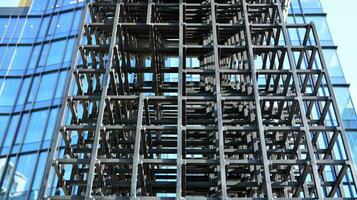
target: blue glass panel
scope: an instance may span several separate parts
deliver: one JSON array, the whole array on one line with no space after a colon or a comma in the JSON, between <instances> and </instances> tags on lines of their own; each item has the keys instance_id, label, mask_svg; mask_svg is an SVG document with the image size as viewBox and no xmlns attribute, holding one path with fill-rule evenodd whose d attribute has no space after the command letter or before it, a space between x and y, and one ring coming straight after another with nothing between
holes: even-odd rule
<instances>
[{"instance_id":1,"label":"blue glass panel","mask_svg":"<svg viewBox=\"0 0 357 200\"><path fill-rule=\"evenodd\" d=\"M40 154L37 167L36 170L36 175L34 178L32 188L31 187L32 192L30 200L31 199L38 199L38 190L40 189L41 183L45 168L47 160L48 154L47 152L44 152Z\"/></svg>"},{"instance_id":2,"label":"blue glass panel","mask_svg":"<svg viewBox=\"0 0 357 200\"><path fill-rule=\"evenodd\" d=\"M13 115L10 122L11 126L9 126L9 128L6 134L6 137L4 143L3 142L3 147L8 147L12 144L17 127L19 120L19 115ZM9 153L7 152L2 151L1 154L3 155L5 153ZM5 150L8 151L9 151L9 149Z\"/></svg>"},{"instance_id":3,"label":"blue glass panel","mask_svg":"<svg viewBox=\"0 0 357 200\"><path fill-rule=\"evenodd\" d=\"M40 60L37 67L41 67L45 66L46 61L49 50L50 44L46 43L43 47L40 58Z\"/></svg>"},{"instance_id":4,"label":"blue glass panel","mask_svg":"<svg viewBox=\"0 0 357 200\"><path fill-rule=\"evenodd\" d=\"M39 144L42 139L44 133L49 112L47 111L49 110L41 110L43 111L38 111L31 113L31 114L28 127L27 130L24 142L24 144L30 144L32 148L39 148L40 144ZM28 147L27 147L25 148L30 148Z\"/></svg>"},{"instance_id":5,"label":"blue glass panel","mask_svg":"<svg viewBox=\"0 0 357 200\"><path fill-rule=\"evenodd\" d=\"M61 9L63 2L63 0L58 0L55 2L54 9L55 7L55 11L59 11Z\"/></svg>"},{"instance_id":6,"label":"blue glass panel","mask_svg":"<svg viewBox=\"0 0 357 200\"><path fill-rule=\"evenodd\" d=\"M1 68L3 59L6 52L7 47L5 46L0 46L0 70Z\"/></svg>"},{"instance_id":7,"label":"blue glass panel","mask_svg":"<svg viewBox=\"0 0 357 200\"><path fill-rule=\"evenodd\" d=\"M56 98L62 98L63 96L64 89L67 78L67 71L62 71L60 74L58 83L56 92L55 97Z\"/></svg>"},{"instance_id":8,"label":"blue glass panel","mask_svg":"<svg viewBox=\"0 0 357 200\"><path fill-rule=\"evenodd\" d=\"M298 0L292 0L290 6L292 10L296 13L300 13L301 12L299 2Z\"/></svg>"},{"instance_id":9,"label":"blue glass panel","mask_svg":"<svg viewBox=\"0 0 357 200\"><path fill-rule=\"evenodd\" d=\"M24 27L20 41L21 42L26 42L28 43L33 42L36 37L38 32L40 28L41 20L41 18L28 18Z\"/></svg>"},{"instance_id":10,"label":"blue glass panel","mask_svg":"<svg viewBox=\"0 0 357 200\"><path fill-rule=\"evenodd\" d=\"M14 46L9 46L6 50L6 51L3 61L2 66L0 66L1 68L1 70L7 70L9 67L11 63L13 55L15 48Z\"/></svg>"},{"instance_id":11,"label":"blue glass panel","mask_svg":"<svg viewBox=\"0 0 357 200\"><path fill-rule=\"evenodd\" d=\"M21 70L26 69L30 55L32 51L32 46L17 46L14 51L14 56L12 64L10 68L13 70Z\"/></svg>"},{"instance_id":12,"label":"blue glass panel","mask_svg":"<svg viewBox=\"0 0 357 200\"><path fill-rule=\"evenodd\" d=\"M53 15L51 19L51 22L49 26L49 29L47 33L47 38L50 39L55 33L58 19L59 15Z\"/></svg>"},{"instance_id":13,"label":"blue glass panel","mask_svg":"<svg viewBox=\"0 0 357 200\"><path fill-rule=\"evenodd\" d=\"M9 160L7 169L4 175L3 174L4 178L4 181L2 186L2 190L1 193L3 194L8 191L9 186L11 181L14 169L16 161L16 157L14 156L9 159Z\"/></svg>"},{"instance_id":14,"label":"blue glass panel","mask_svg":"<svg viewBox=\"0 0 357 200\"><path fill-rule=\"evenodd\" d=\"M49 73L51 74L46 74L42 76L40 85L36 101L42 101L52 99L55 90L58 74L56 73Z\"/></svg>"},{"instance_id":15,"label":"blue glass panel","mask_svg":"<svg viewBox=\"0 0 357 200\"><path fill-rule=\"evenodd\" d=\"M42 45L36 45L33 49L30 62L29 61L28 69L35 68L37 64L38 60L39 57L41 53L41 49Z\"/></svg>"},{"instance_id":16,"label":"blue glass panel","mask_svg":"<svg viewBox=\"0 0 357 200\"><path fill-rule=\"evenodd\" d=\"M1 39L5 33L8 25L9 19L5 17L6 18L0 18L0 41Z\"/></svg>"},{"instance_id":17,"label":"blue glass panel","mask_svg":"<svg viewBox=\"0 0 357 200\"><path fill-rule=\"evenodd\" d=\"M41 41L46 35L46 34L49 22L50 17L44 17L42 21L41 28L38 36L40 39Z\"/></svg>"},{"instance_id":18,"label":"blue glass panel","mask_svg":"<svg viewBox=\"0 0 357 200\"><path fill-rule=\"evenodd\" d=\"M3 158L1 158L0 161L0 179L2 177L5 167L7 158L5 157Z\"/></svg>"},{"instance_id":19,"label":"blue glass panel","mask_svg":"<svg viewBox=\"0 0 357 200\"><path fill-rule=\"evenodd\" d=\"M30 88L31 80L33 78L29 77L24 79L21 87L21 92L19 93L19 97L17 101L17 105L23 105L25 103L29 88Z\"/></svg>"},{"instance_id":20,"label":"blue glass panel","mask_svg":"<svg viewBox=\"0 0 357 200\"><path fill-rule=\"evenodd\" d=\"M14 105L17 95L20 85L21 81L18 80L20 79L0 79L0 106L10 106Z\"/></svg>"},{"instance_id":21,"label":"blue glass panel","mask_svg":"<svg viewBox=\"0 0 357 200\"><path fill-rule=\"evenodd\" d=\"M355 166L357 166L357 132L347 132L347 136L351 150L352 155L353 159L354 163L355 161Z\"/></svg>"},{"instance_id":22,"label":"blue glass panel","mask_svg":"<svg viewBox=\"0 0 357 200\"><path fill-rule=\"evenodd\" d=\"M57 23L55 32L56 36L57 37L67 36L71 29L72 23L67 23L73 21L73 12L69 12L67 13L61 14Z\"/></svg>"},{"instance_id":23,"label":"blue glass panel","mask_svg":"<svg viewBox=\"0 0 357 200\"><path fill-rule=\"evenodd\" d=\"M39 77L37 76L33 78L33 81L31 87L30 94L29 92L27 103L32 103L34 100L34 96L35 98L37 88L39 83Z\"/></svg>"},{"instance_id":24,"label":"blue glass panel","mask_svg":"<svg viewBox=\"0 0 357 200\"><path fill-rule=\"evenodd\" d=\"M2 42L8 42L11 37L13 33L18 20L18 18L11 18L10 21L7 26L7 29Z\"/></svg>"},{"instance_id":25,"label":"blue glass panel","mask_svg":"<svg viewBox=\"0 0 357 200\"><path fill-rule=\"evenodd\" d=\"M324 57L327 67L331 80L334 83L346 83L344 76L337 54L336 50L332 49L323 49Z\"/></svg>"},{"instance_id":26,"label":"blue glass panel","mask_svg":"<svg viewBox=\"0 0 357 200\"><path fill-rule=\"evenodd\" d=\"M63 9L65 9L72 8L76 6L78 2L84 2L84 0L63 0Z\"/></svg>"},{"instance_id":27,"label":"blue glass panel","mask_svg":"<svg viewBox=\"0 0 357 200\"><path fill-rule=\"evenodd\" d=\"M300 0L301 6L304 13L319 13L323 12L321 2L320 4L320 0Z\"/></svg>"},{"instance_id":28,"label":"blue glass panel","mask_svg":"<svg viewBox=\"0 0 357 200\"><path fill-rule=\"evenodd\" d=\"M68 65L69 67L73 56L73 51L75 46L76 40L76 38L72 38L68 40L67 48L65 54L64 63L69 62Z\"/></svg>"},{"instance_id":29,"label":"blue glass panel","mask_svg":"<svg viewBox=\"0 0 357 200\"><path fill-rule=\"evenodd\" d=\"M57 108L53 109L51 109L51 112L50 112L48 124L46 129L46 133L44 139L44 141L49 140L51 140L52 139L56 124L56 122L58 115L59 109Z\"/></svg>"},{"instance_id":30,"label":"blue glass panel","mask_svg":"<svg viewBox=\"0 0 357 200\"><path fill-rule=\"evenodd\" d=\"M82 10L78 10L75 12L75 16L73 22L71 34L78 34L80 26L82 14L83 11Z\"/></svg>"},{"instance_id":31,"label":"blue glass panel","mask_svg":"<svg viewBox=\"0 0 357 200\"><path fill-rule=\"evenodd\" d=\"M26 191L28 191L32 181L33 172L35 168L34 162L35 164L37 159L37 154L29 154L27 155L21 155L18 160L15 173L14 174L9 196L11 198L22 199L26 197Z\"/></svg>"},{"instance_id":32,"label":"blue glass panel","mask_svg":"<svg viewBox=\"0 0 357 200\"><path fill-rule=\"evenodd\" d=\"M31 5L29 13L32 14L42 14L46 8L47 3L45 2L47 1L39 0L32 0L32 5Z\"/></svg>"},{"instance_id":33,"label":"blue glass panel","mask_svg":"<svg viewBox=\"0 0 357 200\"><path fill-rule=\"evenodd\" d=\"M24 135L26 131L27 126L29 117L29 115L30 114L26 113L22 115L20 124L19 129L17 132L17 134L14 146L12 152L15 153L19 152L21 143L22 143Z\"/></svg>"},{"instance_id":34,"label":"blue glass panel","mask_svg":"<svg viewBox=\"0 0 357 200\"><path fill-rule=\"evenodd\" d=\"M4 138L6 131L7 126L10 118L8 115L0 115L0 144L1 144ZM1 172L0 175L1 177Z\"/></svg>"},{"instance_id":35,"label":"blue glass panel","mask_svg":"<svg viewBox=\"0 0 357 200\"><path fill-rule=\"evenodd\" d=\"M17 21L16 29L15 27L14 32L12 36L12 42L17 42L23 29L24 24L26 19L24 18L19 18L18 23Z\"/></svg>"},{"instance_id":36,"label":"blue glass panel","mask_svg":"<svg viewBox=\"0 0 357 200\"><path fill-rule=\"evenodd\" d=\"M335 93L338 106L342 119L346 128L357 128L357 116L351 99L349 91L347 87L334 87L334 91Z\"/></svg>"},{"instance_id":37,"label":"blue glass panel","mask_svg":"<svg viewBox=\"0 0 357 200\"><path fill-rule=\"evenodd\" d=\"M312 22L316 25L316 27L320 41L321 45L333 45L332 36L331 36L325 16L306 16L305 18L307 23Z\"/></svg>"},{"instance_id":38,"label":"blue glass panel","mask_svg":"<svg viewBox=\"0 0 357 200\"><path fill-rule=\"evenodd\" d=\"M52 11L55 7L55 4L56 0L48 0L48 2L47 11L51 11L52 13Z\"/></svg>"},{"instance_id":39,"label":"blue glass panel","mask_svg":"<svg viewBox=\"0 0 357 200\"><path fill-rule=\"evenodd\" d=\"M57 41L52 43L50 48L46 64L46 66L48 66L60 63L62 62L62 60L66 46L66 40L60 40L62 41Z\"/></svg>"}]
</instances>

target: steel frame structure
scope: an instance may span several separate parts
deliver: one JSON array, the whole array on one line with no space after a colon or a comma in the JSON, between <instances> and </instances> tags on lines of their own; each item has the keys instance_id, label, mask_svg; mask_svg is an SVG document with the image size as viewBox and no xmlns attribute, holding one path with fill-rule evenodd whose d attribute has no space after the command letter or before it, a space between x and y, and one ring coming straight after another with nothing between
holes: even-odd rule
<instances>
[{"instance_id":1,"label":"steel frame structure","mask_svg":"<svg viewBox=\"0 0 357 200\"><path fill-rule=\"evenodd\" d=\"M72 68L49 159L40 195L48 199L157 199L161 198L198 199L352 199L356 189L356 174L336 101L314 24L286 24L284 20L283 2L279 0L179 0L179 2L167 0L96 0L86 4L83 27L79 39L78 51ZM304 37L299 45L292 45L288 36L297 32ZM178 66L171 66L164 61L168 59L178 59ZM164 78L177 73L178 81L168 81ZM187 62L196 58L200 64L194 67ZM355 191L347 193L347 187Z\"/></svg>"}]
</instances>

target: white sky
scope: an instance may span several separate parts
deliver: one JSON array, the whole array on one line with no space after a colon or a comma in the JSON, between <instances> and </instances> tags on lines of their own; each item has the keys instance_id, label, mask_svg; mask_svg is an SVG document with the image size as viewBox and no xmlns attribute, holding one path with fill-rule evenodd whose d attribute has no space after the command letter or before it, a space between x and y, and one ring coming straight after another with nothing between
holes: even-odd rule
<instances>
[{"instance_id":1,"label":"white sky","mask_svg":"<svg viewBox=\"0 0 357 200\"><path fill-rule=\"evenodd\" d=\"M0 0L0 7L17 7L19 5L20 1L21 0Z\"/></svg>"},{"instance_id":2,"label":"white sky","mask_svg":"<svg viewBox=\"0 0 357 200\"><path fill-rule=\"evenodd\" d=\"M322 5L324 10L327 14L327 19L329 26L334 42L338 47L338 53L340 60L347 82L351 84L350 90L355 107L357 104L357 15L357 0L321 0Z\"/></svg>"}]
</instances>

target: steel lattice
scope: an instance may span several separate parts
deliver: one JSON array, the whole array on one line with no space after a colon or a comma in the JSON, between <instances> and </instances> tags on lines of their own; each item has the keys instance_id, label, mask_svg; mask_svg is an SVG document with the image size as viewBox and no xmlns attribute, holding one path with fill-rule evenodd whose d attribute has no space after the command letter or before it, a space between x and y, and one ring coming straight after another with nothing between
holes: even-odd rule
<instances>
[{"instance_id":1,"label":"steel lattice","mask_svg":"<svg viewBox=\"0 0 357 200\"><path fill-rule=\"evenodd\" d=\"M76 59L73 65L65 98L42 188L41 195L50 199L153 199L157 198L248 199L303 199L352 198L356 191L356 176L345 134L315 28L313 24L286 24L284 20L284 8L279 0L182 0L178 2L167 0L97 0L86 5ZM290 41L289 34L300 34L301 41Z\"/></svg>"}]
</instances>

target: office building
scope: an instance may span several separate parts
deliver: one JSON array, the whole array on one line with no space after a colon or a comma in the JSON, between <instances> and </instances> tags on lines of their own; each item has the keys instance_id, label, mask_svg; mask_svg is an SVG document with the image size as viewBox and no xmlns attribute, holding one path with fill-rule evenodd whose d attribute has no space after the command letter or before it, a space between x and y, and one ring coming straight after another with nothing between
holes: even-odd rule
<instances>
[{"instance_id":1,"label":"office building","mask_svg":"<svg viewBox=\"0 0 357 200\"><path fill-rule=\"evenodd\" d=\"M82 1L64 0L36 1L17 1L17 7L0 9L1 60L0 121L1 144L0 171L1 194L3 199L35 199L43 195L52 199L102 199L129 198L152 199L156 198L249 199L295 199L355 198L356 194L356 175L347 139L353 137L356 116L325 19L320 3L316 0L292 0L288 11L287 5L290 1L270 0L184 0L177 1L155 0L92 1L86 4Z\"/></svg>"}]
</instances>

